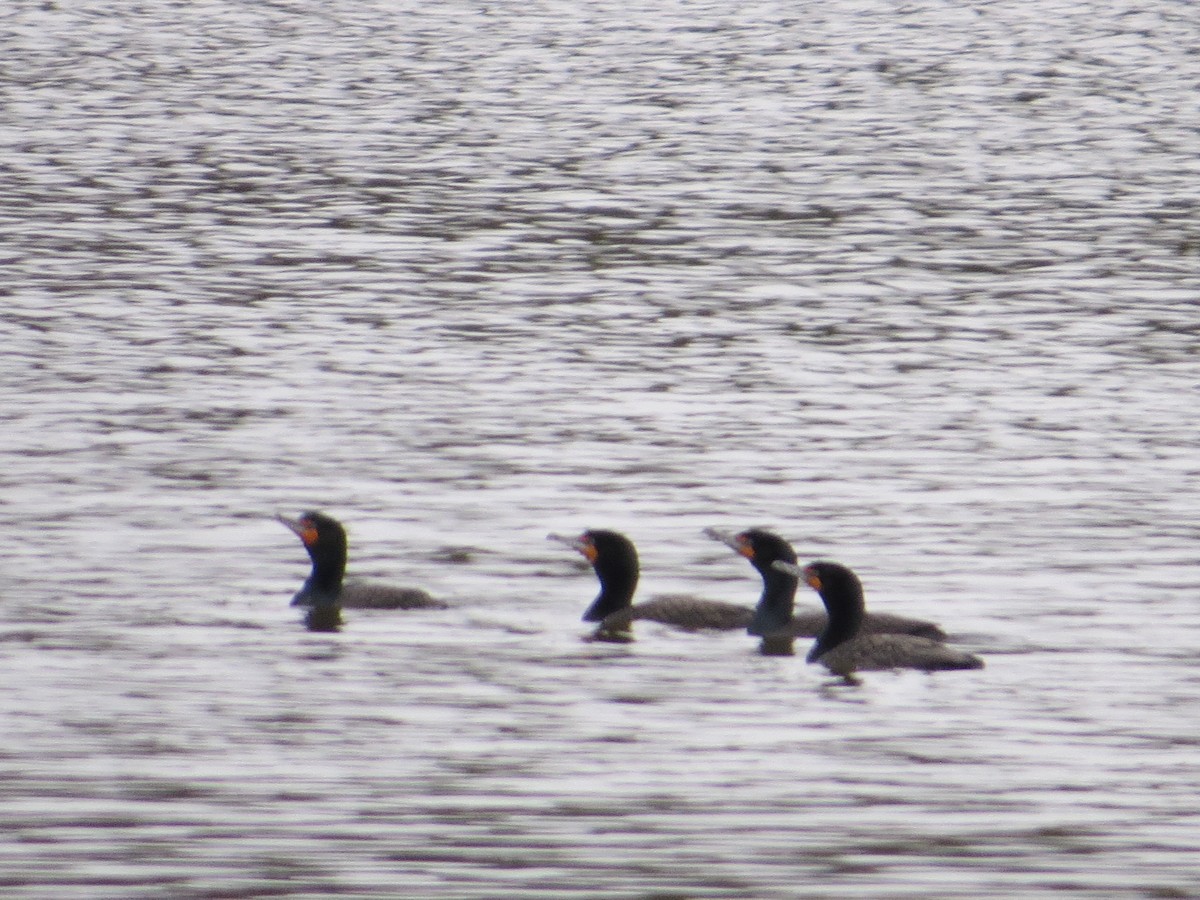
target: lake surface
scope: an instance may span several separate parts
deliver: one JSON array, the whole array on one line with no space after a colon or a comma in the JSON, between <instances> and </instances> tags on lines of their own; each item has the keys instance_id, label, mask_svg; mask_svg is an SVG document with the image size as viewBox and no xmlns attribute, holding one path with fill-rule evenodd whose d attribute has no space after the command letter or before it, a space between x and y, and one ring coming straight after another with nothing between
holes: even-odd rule
<instances>
[{"instance_id":1,"label":"lake surface","mask_svg":"<svg viewBox=\"0 0 1200 900\"><path fill-rule=\"evenodd\" d=\"M6 897L892 898L1053 896L1174 898L1200 895L1200 553L1196 398L1200 380L1200 28L1191 2L666 3L639 10L620 3L122 2L77 5L15 0L0 15L0 268L1 272L0 548L0 888ZM546 534L600 526L628 532L642 552L644 596L678 591L753 604L759 587L751 568L701 529L776 528L807 558L837 558L863 576L871 607L936 619L988 663L982 672L872 674L849 686L796 658L763 658L745 634L688 635L649 625L628 645L588 643L579 616L597 591L592 573ZM423 587L455 605L445 612L350 612L340 635L309 635L288 602L309 568L300 543L273 519L311 507L339 516L351 529L351 571Z\"/></svg>"}]
</instances>

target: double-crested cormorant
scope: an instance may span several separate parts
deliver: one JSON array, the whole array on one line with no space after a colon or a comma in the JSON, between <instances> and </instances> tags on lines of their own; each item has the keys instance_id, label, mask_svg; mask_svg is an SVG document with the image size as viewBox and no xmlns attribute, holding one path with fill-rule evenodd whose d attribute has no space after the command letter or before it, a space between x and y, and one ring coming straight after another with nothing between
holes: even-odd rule
<instances>
[{"instance_id":1,"label":"double-crested cormorant","mask_svg":"<svg viewBox=\"0 0 1200 900\"><path fill-rule=\"evenodd\" d=\"M685 596L664 596L633 605L632 600L639 579L639 566L637 552L632 542L622 534L607 530L588 530L575 539L552 534L548 537L564 543L581 553L592 565L601 585L600 593L582 617L584 621L600 623L595 634L596 638L627 639L633 620L649 620L691 631L706 630L733 630L747 627L752 617L752 609L734 604Z\"/></svg>"},{"instance_id":2,"label":"double-crested cormorant","mask_svg":"<svg viewBox=\"0 0 1200 900\"><path fill-rule=\"evenodd\" d=\"M801 577L820 595L828 614L828 623L807 655L807 662L820 662L836 675L849 676L855 671L912 668L926 671L982 668L984 664L979 657L932 639L910 634L873 634L865 632L864 623L867 616L861 582L849 568L833 562L818 561L801 568L793 563L777 562L774 567L788 574Z\"/></svg>"},{"instance_id":3,"label":"double-crested cormorant","mask_svg":"<svg viewBox=\"0 0 1200 900\"><path fill-rule=\"evenodd\" d=\"M825 630L828 620L825 611L818 609L795 609L795 598L798 582L796 574L789 570L787 564L795 565L797 558L791 544L772 532L756 527L734 535L711 529L705 530L707 535L726 544L750 561L763 579L763 590L747 630L750 634L764 637L764 652L791 652L787 638L817 636ZM884 613L867 613L862 624L864 633L910 634L937 640L945 639L945 634L937 624L924 620ZM777 569L776 562L785 564Z\"/></svg>"},{"instance_id":4,"label":"double-crested cormorant","mask_svg":"<svg viewBox=\"0 0 1200 900\"><path fill-rule=\"evenodd\" d=\"M312 561L312 570L307 580L293 598L292 606L311 606L305 622L311 630L335 630L341 623L340 608L389 609L444 608L446 604L433 598L423 590L399 587L368 581L343 581L347 558L347 540L344 528L336 519L322 513L309 511L294 520L280 515L279 520L300 537Z\"/></svg>"}]
</instances>

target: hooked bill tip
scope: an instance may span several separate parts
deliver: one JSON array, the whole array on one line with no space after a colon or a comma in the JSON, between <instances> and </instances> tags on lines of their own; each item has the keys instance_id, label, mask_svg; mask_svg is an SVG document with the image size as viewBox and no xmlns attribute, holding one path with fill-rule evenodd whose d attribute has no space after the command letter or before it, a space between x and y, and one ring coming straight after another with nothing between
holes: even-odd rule
<instances>
[{"instance_id":1,"label":"hooked bill tip","mask_svg":"<svg viewBox=\"0 0 1200 900\"><path fill-rule=\"evenodd\" d=\"M595 549L590 542L582 538L565 536L554 533L547 535L547 539L559 542L572 549L582 554L587 558L589 562L594 562L596 555Z\"/></svg>"},{"instance_id":2,"label":"hooked bill tip","mask_svg":"<svg viewBox=\"0 0 1200 900\"><path fill-rule=\"evenodd\" d=\"M277 519L286 527L294 533L301 539L305 546L310 548L316 544L320 537L318 529L307 515L303 516L299 519L292 519L281 514L277 514Z\"/></svg>"},{"instance_id":3,"label":"hooked bill tip","mask_svg":"<svg viewBox=\"0 0 1200 900\"><path fill-rule=\"evenodd\" d=\"M276 516L277 520L286 527L295 532L299 533L302 527L298 520L286 516L281 513L277 513Z\"/></svg>"},{"instance_id":4,"label":"hooked bill tip","mask_svg":"<svg viewBox=\"0 0 1200 900\"><path fill-rule=\"evenodd\" d=\"M736 533L731 532L711 527L703 528L703 534L711 539L718 541L736 550L739 546Z\"/></svg>"}]
</instances>

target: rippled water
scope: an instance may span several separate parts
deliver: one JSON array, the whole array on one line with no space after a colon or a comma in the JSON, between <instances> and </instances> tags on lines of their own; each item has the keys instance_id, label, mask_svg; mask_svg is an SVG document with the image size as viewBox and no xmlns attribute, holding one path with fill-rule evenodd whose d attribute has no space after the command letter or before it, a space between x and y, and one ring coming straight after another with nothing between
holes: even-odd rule
<instances>
[{"instance_id":1,"label":"rippled water","mask_svg":"<svg viewBox=\"0 0 1200 900\"><path fill-rule=\"evenodd\" d=\"M932 2L577 4L120 2L74 5L15 0L0 13L0 251L5 398L0 435L0 717L0 884L6 897L964 897L1032 895L1183 897L1200 893L1197 755L1200 503L1196 500L1200 257L1200 35L1191 3ZM746 635L688 635L642 626L633 645L587 644L579 616L596 591L593 576L545 533L612 526L640 543L645 594L680 590L753 603L753 572L701 528L777 527L805 557L835 557L861 572L873 606L938 619L989 663L981 673L875 674L847 687L796 659L760 658ZM451 611L351 614L341 635L308 635L287 602L308 569L301 546L272 516L320 507L350 524L353 571L422 586L457 604Z\"/></svg>"}]
</instances>

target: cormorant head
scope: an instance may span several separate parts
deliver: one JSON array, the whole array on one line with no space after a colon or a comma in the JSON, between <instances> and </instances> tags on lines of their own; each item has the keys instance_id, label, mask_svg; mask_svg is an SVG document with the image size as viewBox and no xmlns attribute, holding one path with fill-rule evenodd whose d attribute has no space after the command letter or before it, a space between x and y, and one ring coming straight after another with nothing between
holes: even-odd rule
<instances>
[{"instance_id":1,"label":"cormorant head","mask_svg":"<svg viewBox=\"0 0 1200 900\"><path fill-rule=\"evenodd\" d=\"M344 567L347 549L347 541L345 529L336 519L317 511L307 511L295 520L279 515L279 521L299 536L314 563L334 565L339 562Z\"/></svg>"}]
</instances>

